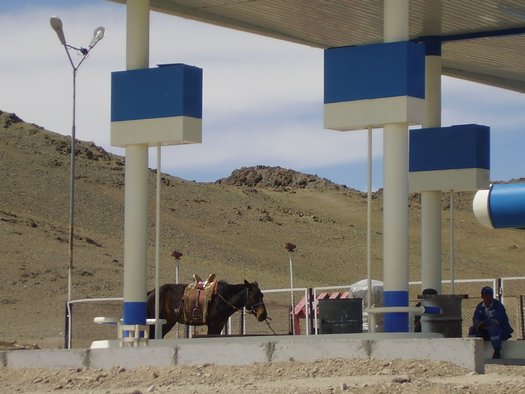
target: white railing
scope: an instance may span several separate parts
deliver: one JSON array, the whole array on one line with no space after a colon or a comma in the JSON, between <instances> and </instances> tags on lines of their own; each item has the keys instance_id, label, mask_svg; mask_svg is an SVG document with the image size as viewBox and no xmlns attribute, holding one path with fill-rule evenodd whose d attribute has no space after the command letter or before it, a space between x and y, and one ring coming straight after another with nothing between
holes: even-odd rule
<instances>
[{"instance_id":1,"label":"white railing","mask_svg":"<svg viewBox=\"0 0 525 394\"><path fill-rule=\"evenodd\" d=\"M271 323L275 326L288 327L290 322L297 323L295 311L304 307L304 315L306 323L305 335L319 334L319 324L317 310L319 301L318 296L323 292L333 292L350 291L351 285L344 285L316 287L311 289L305 288L287 288L262 290L265 296L265 303L277 303L283 309L287 304L291 314L286 312L286 318L282 314ZM505 295L511 294L512 299L525 295L525 276L520 277L488 278L455 280L454 284L479 284L479 288L486 285L492 286L501 297L503 302ZM123 297L110 297L106 298L89 298L69 301L66 305L66 347L70 348L73 336L72 327L72 305L83 303L121 302ZM519 327L514 327L517 332L517 338L524 337L525 328L519 326L523 325L523 316L525 312L521 309L515 317L515 324ZM303 298L292 307L289 296L293 292L303 294ZM479 297L479 289L468 286L470 295L472 299ZM363 322L367 322L363 326L368 329L368 308L363 308ZM422 285L420 281L410 281L409 288ZM443 280L441 284L451 286L451 280ZM243 329L242 334L250 334L250 330ZM412 288L411 293L420 294L421 290L416 291ZM308 297L311 290L312 296ZM283 328L278 332L283 333ZM242 326L246 327L245 321ZM304 303L298 306L300 302ZM294 334L298 331L294 330Z\"/></svg>"}]
</instances>

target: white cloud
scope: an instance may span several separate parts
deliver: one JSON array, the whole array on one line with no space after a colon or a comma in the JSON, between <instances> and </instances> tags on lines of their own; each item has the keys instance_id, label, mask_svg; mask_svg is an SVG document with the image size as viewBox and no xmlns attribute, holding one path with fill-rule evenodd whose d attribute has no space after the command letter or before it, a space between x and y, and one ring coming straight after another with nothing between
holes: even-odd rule
<instances>
[{"instance_id":1,"label":"white cloud","mask_svg":"<svg viewBox=\"0 0 525 394\"><path fill-rule=\"evenodd\" d=\"M353 187L361 186L366 175L366 131L341 133L322 129L323 78L323 54L321 50L160 14L151 13L150 65L181 62L204 68L203 116L203 144L163 148L163 170L181 176L190 173L193 179L208 180L210 175L226 176L235 168L254 164L277 165L298 169L305 169ZM82 1L75 6L46 2L24 10L8 10L0 14L0 44L2 48L2 60L0 64L0 109L16 113L25 120L66 135L70 135L72 115L72 70L65 53L49 24L49 17L56 14L62 18L67 39L75 46L86 46L90 41L94 28L100 25L105 26L107 34L80 68L77 79L77 138L92 141L118 154L124 154L122 149L110 147L110 72L125 69L125 6L106 1ZM507 135L512 139L525 122L524 95L444 77L443 84L443 125L477 123L490 125L494 136ZM505 154L493 150L493 163L497 163L499 174L516 173L505 169ZM374 157L381 159L382 132L377 130L374 134ZM155 167L155 149L150 150L150 164ZM495 146L505 146L505 140L497 140Z\"/></svg>"},{"instance_id":2,"label":"white cloud","mask_svg":"<svg viewBox=\"0 0 525 394\"><path fill-rule=\"evenodd\" d=\"M475 123L491 126L492 130L500 132L511 131L525 123L525 95L517 92L501 89L489 87L479 84L452 78L445 77L443 85L443 124L450 125L456 124Z\"/></svg>"}]
</instances>

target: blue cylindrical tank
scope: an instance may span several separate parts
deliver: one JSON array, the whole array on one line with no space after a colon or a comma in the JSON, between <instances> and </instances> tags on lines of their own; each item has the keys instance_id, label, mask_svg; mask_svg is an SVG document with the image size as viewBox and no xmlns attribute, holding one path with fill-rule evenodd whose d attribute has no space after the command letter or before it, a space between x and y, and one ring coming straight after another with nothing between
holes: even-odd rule
<instances>
[{"instance_id":1,"label":"blue cylindrical tank","mask_svg":"<svg viewBox=\"0 0 525 394\"><path fill-rule=\"evenodd\" d=\"M494 228L525 228L525 184L515 183L517 184L496 184L491 187L489 198L489 208L492 224Z\"/></svg>"},{"instance_id":2,"label":"blue cylindrical tank","mask_svg":"<svg viewBox=\"0 0 525 394\"><path fill-rule=\"evenodd\" d=\"M481 190L476 193L473 202L473 207L474 213L480 224L490 228L510 228L525 229L525 183L516 183L514 184L495 184L491 186L489 190Z\"/></svg>"}]
</instances>

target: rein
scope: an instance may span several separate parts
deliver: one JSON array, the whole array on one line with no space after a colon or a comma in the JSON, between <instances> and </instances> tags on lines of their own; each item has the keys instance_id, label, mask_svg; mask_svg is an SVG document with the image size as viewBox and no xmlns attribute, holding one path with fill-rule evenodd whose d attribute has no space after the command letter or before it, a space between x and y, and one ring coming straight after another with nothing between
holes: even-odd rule
<instances>
[{"instance_id":1,"label":"rein","mask_svg":"<svg viewBox=\"0 0 525 394\"><path fill-rule=\"evenodd\" d=\"M255 304L251 305L253 306L248 307L247 302L248 304L248 288L246 288L246 301L244 306L240 308L234 305L223 297L217 289L217 292L216 293L225 303L233 308L238 311L242 310L242 308L246 308L246 310L252 313L254 313L253 308L259 305L263 304L263 302Z\"/></svg>"},{"instance_id":2,"label":"rein","mask_svg":"<svg viewBox=\"0 0 525 394\"><path fill-rule=\"evenodd\" d=\"M217 290L216 294L228 305L235 309L236 310L240 311L243 308L239 308L234 305L227 300L222 296L218 290Z\"/></svg>"},{"instance_id":3,"label":"rein","mask_svg":"<svg viewBox=\"0 0 525 394\"><path fill-rule=\"evenodd\" d=\"M247 305L248 301L248 295L249 291L247 287L246 290L246 301L244 306L240 308L234 305L223 297L217 289L216 293L225 303L233 308L238 311L242 310L242 308L246 308L247 311L253 314L255 314L254 308L255 308L260 305L264 305L264 302L262 302L256 303L250 306Z\"/></svg>"},{"instance_id":4,"label":"rein","mask_svg":"<svg viewBox=\"0 0 525 394\"><path fill-rule=\"evenodd\" d=\"M267 317L265 320L266 323L268 327L273 333L275 336L276 334L276 333L272 327L270 325L269 320L271 320L271 318Z\"/></svg>"}]
</instances>

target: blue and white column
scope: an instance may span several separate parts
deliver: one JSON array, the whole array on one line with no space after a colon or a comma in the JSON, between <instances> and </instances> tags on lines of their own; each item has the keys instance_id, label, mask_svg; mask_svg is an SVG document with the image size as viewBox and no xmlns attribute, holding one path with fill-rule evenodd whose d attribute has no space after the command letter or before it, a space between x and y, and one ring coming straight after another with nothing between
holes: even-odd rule
<instances>
[{"instance_id":1,"label":"blue and white column","mask_svg":"<svg viewBox=\"0 0 525 394\"><path fill-rule=\"evenodd\" d=\"M126 71L112 72L111 123L111 145L124 147L126 151L125 192L123 320L125 325L144 325L146 321L147 282L148 198L148 147L198 143L202 142L202 69L179 63L162 65L149 69L149 0L127 0L127 64Z\"/></svg>"},{"instance_id":2,"label":"blue and white column","mask_svg":"<svg viewBox=\"0 0 525 394\"><path fill-rule=\"evenodd\" d=\"M408 306L408 160L408 122L384 124L384 163L383 172L384 182L383 245L384 273L383 277L384 287L384 307ZM403 41L407 41L409 37L409 0L403 0L393 1L384 0L384 43ZM386 313L384 317L384 332L407 332L409 327L408 313Z\"/></svg>"},{"instance_id":3,"label":"blue and white column","mask_svg":"<svg viewBox=\"0 0 525 394\"><path fill-rule=\"evenodd\" d=\"M325 52L325 69L324 124L326 128L342 131L384 127L384 228L383 235L384 249L384 303L386 307L408 307L408 124L423 124L425 113L425 62L423 45L408 41L408 0L387 0L385 4L385 43L350 47L329 48ZM409 327L408 312L385 314L385 332L407 332Z\"/></svg>"},{"instance_id":4,"label":"blue and white column","mask_svg":"<svg viewBox=\"0 0 525 394\"><path fill-rule=\"evenodd\" d=\"M422 286L421 290L429 288L435 289L441 295L441 243L441 201L442 193L440 189L435 190L421 191L421 276ZM441 42L425 43L426 60L425 65L426 85L425 89L426 99L426 117L423 126L427 128L441 127L441 75L442 71L441 54Z\"/></svg>"},{"instance_id":5,"label":"blue and white column","mask_svg":"<svg viewBox=\"0 0 525 394\"><path fill-rule=\"evenodd\" d=\"M146 324L146 298L147 290L146 286L147 248L147 207L148 185L147 181L148 165L148 144L130 144L126 145L125 192L124 254L123 315L124 324ZM146 68L149 66L149 16L150 0L128 0L127 4L126 53L126 69L130 70Z\"/></svg>"},{"instance_id":6,"label":"blue and white column","mask_svg":"<svg viewBox=\"0 0 525 394\"><path fill-rule=\"evenodd\" d=\"M410 131L410 187L413 192L419 192L423 194L437 190L446 191L470 191L482 189L488 187L490 171L490 129L486 126L471 124L445 127L415 129ZM422 261L422 273L425 287L439 289L437 281L441 274L438 264L437 255L435 265L431 266ZM430 243L437 238L430 234L423 234ZM429 231L429 226L422 226L422 231ZM440 245L431 245L437 249ZM435 224L438 229L437 218ZM451 274L453 281L453 270Z\"/></svg>"}]
</instances>

